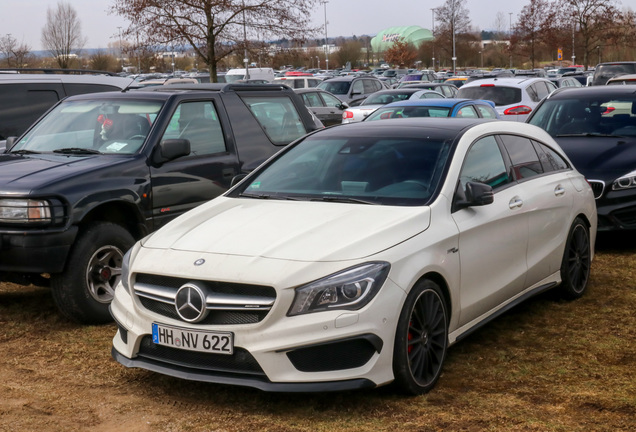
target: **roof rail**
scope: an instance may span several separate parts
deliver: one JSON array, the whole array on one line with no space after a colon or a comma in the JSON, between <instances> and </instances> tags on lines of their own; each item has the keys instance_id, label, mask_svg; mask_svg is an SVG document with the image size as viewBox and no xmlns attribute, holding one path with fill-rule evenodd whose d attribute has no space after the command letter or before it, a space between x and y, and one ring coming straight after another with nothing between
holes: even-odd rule
<instances>
[{"instance_id":1,"label":"roof rail","mask_svg":"<svg viewBox=\"0 0 636 432\"><path fill-rule=\"evenodd\" d=\"M57 74L74 74L78 75L97 74L113 76L117 76L117 74L111 72L105 71L94 70L84 69L68 69L46 68L0 68L0 73L34 73Z\"/></svg>"}]
</instances>

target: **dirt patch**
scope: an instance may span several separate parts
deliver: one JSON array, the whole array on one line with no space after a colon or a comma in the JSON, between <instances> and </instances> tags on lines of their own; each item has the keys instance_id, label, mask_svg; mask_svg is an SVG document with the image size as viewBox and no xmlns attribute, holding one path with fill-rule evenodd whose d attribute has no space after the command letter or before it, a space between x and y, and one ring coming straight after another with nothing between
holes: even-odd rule
<instances>
[{"instance_id":1,"label":"dirt patch","mask_svg":"<svg viewBox=\"0 0 636 432\"><path fill-rule=\"evenodd\" d=\"M413 398L398 396L390 386L370 391L323 394L271 394L245 388L189 382L119 365L109 356L115 325L81 326L66 321L57 313L48 289L0 283L0 431L96 431L100 432L195 431L233 432L238 431L452 431L636 431L636 247L600 243L588 293L575 303L555 300L550 293L529 300L450 349L444 373L435 389L427 395Z\"/></svg>"}]
</instances>

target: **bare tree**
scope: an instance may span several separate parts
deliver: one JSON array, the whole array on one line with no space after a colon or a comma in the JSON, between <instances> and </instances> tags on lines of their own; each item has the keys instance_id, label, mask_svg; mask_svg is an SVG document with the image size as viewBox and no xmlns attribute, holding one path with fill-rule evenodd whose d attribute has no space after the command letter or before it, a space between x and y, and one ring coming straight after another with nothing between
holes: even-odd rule
<instances>
[{"instance_id":1,"label":"bare tree","mask_svg":"<svg viewBox=\"0 0 636 432\"><path fill-rule=\"evenodd\" d=\"M0 37L0 51L5 59L6 66L9 68L18 68L25 67L25 65L30 56L31 48L27 45L23 43L22 44L18 44L17 40L10 35L12 34L7 34L6 36Z\"/></svg>"},{"instance_id":2,"label":"bare tree","mask_svg":"<svg viewBox=\"0 0 636 432\"><path fill-rule=\"evenodd\" d=\"M162 45L166 46L189 45L194 51L209 67L211 79L216 82L217 64L232 53L246 50L245 41L250 39L257 40L282 36L294 39L301 39L315 33L318 29L308 28L311 12L318 0L115 0L110 11L128 19L131 24L124 32L124 36L133 36L138 31L144 45Z\"/></svg>"},{"instance_id":3,"label":"bare tree","mask_svg":"<svg viewBox=\"0 0 636 432\"><path fill-rule=\"evenodd\" d=\"M71 62L71 55L75 52L78 56L87 41L81 34L81 24L74 8L67 2L59 1L56 9L47 8L47 21L41 33L41 41L44 48L50 52L60 67L64 69L68 68Z\"/></svg>"},{"instance_id":4,"label":"bare tree","mask_svg":"<svg viewBox=\"0 0 636 432\"><path fill-rule=\"evenodd\" d=\"M535 69L537 47L543 43L544 34L544 29L550 25L552 18L549 14L549 4L547 0L530 0L528 4L522 8L517 25L515 29L518 38L521 43L521 48L530 58L532 68Z\"/></svg>"},{"instance_id":5,"label":"bare tree","mask_svg":"<svg viewBox=\"0 0 636 432\"><path fill-rule=\"evenodd\" d=\"M562 25L572 29L572 35L577 29L582 40L583 58L582 64L587 67L590 58L590 54L596 50L598 46L608 40L618 36L618 31L617 22L620 12L614 0L560 0L562 13L564 17Z\"/></svg>"},{"instance_id":6,"label":"bare tree","mask_svg":"<svg viewBox=\"0 0 636 432\"><path fill-rule=\"evenodd\" d=\"M435 30L435 34L436 40L439 40L442 51L451 56L456 55L456 45L458 41L462 41L467 42L459 35L468 35L471 29L469 13L465 5L466 0L446 0L442 6L435 8L435 20L439 23Z\"/></svg>"}]
</instances>

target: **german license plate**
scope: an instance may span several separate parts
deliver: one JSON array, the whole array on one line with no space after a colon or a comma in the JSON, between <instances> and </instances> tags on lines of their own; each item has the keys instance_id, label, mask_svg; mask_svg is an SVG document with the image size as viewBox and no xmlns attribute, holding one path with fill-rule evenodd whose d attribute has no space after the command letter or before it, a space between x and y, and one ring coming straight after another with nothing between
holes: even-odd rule
<instances>
[{"instance_id":1,"label":"german license plate","mask_svg":"<svg viewBox=\"0 0 636 432\"><path fill-rule=\"evenodd\" d=\"M233 354L233 333L227 332L198 331L155 323L152 323L152 337L155 344L181 349L195 351L229 355Z\"/></svg>"}]
</instances>

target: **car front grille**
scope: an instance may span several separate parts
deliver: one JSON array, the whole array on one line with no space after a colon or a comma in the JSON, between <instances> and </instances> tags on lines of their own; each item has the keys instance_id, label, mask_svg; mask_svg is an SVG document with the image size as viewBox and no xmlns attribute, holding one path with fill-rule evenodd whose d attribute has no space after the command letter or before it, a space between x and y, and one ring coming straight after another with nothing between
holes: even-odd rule
<instances>
[{"instance_id":1,"label":"car front grille","mask_svg":"<svg viewBox=\"0 0 636 432\"><path fill-rule=\"evenodd\" d=\"M143 307L150 311L168 318L183 321L177 312L175 302L177 292L185 283L195 283L204 287L207 294L206 308L208 312L206 317L196 324L235 325L258 323L263 320L269 312L276 298L276 293L273 287L212 281L196 280L140 273L135 275L134 292L139 299Z\"/></svg>"},{"instance_id":2,"label":"car front grille","mask_svg":"<svg viewBox=\"0 0 636 432\"><path fill-rule=\"evenodd\" d=\"M593 193L595 198L596 199L600 198L603 194L605 187L605 182L604 182L600 180L588 180L588 182L592 188Z\"/></svg>"}]
</instances>

